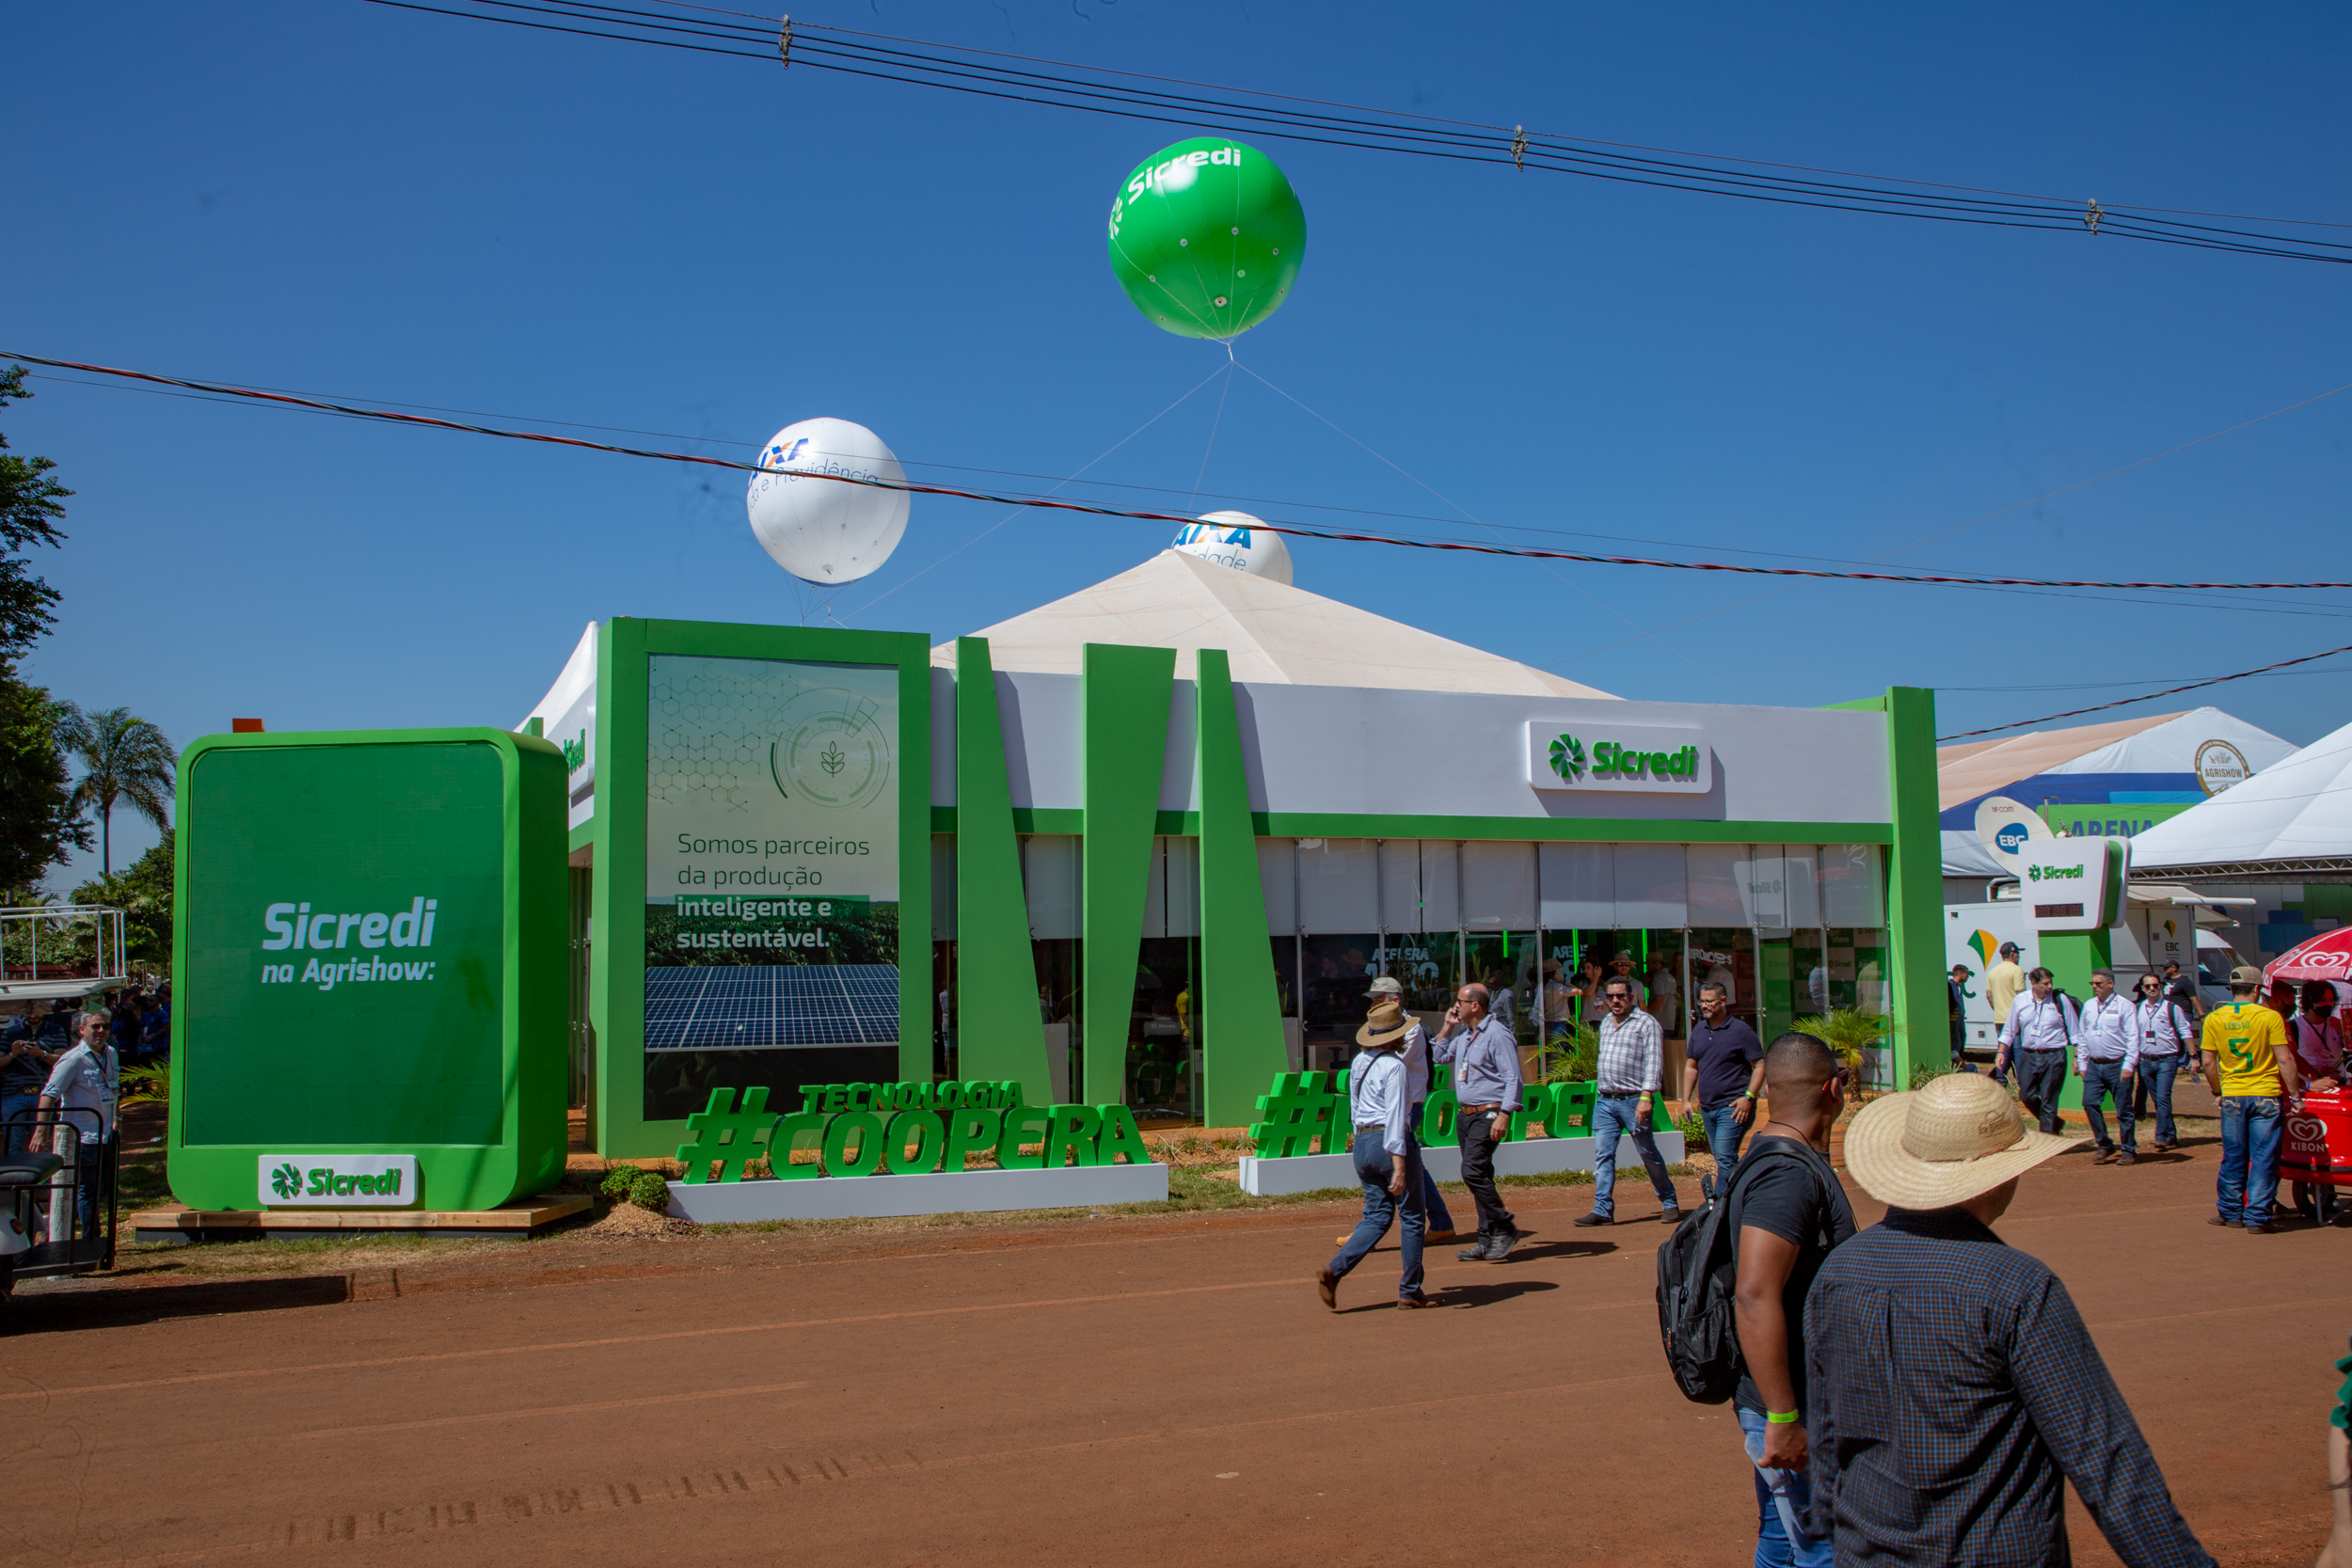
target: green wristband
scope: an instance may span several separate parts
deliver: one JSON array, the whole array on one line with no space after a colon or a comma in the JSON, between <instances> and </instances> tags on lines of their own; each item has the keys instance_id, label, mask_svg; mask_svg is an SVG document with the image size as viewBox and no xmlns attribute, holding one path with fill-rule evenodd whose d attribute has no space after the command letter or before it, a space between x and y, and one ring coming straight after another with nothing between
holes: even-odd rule
<instances>
[{"instance_id":1,"label":"green wristband","mask_svg":"<svg viewBox=\"0 0 2352 1568\"><path fill-rule=\"evenodd\" d=\"M1768 1412L1765 1417L1768 1423L1774 1424L1793 1424L1799 1421L1801 1413L1793 1411L1789 1412Z\"/></svg>"}]
</instances>

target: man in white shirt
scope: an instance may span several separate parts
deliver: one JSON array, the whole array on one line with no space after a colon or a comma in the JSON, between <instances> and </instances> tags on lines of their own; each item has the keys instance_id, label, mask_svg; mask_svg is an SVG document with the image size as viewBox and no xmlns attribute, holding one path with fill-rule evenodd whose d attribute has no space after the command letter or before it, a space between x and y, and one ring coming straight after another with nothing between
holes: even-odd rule
<instances>
[{"instance_id":1,"label":"man in white shirt","mask_svg":"<svg viewBox=\"0 0 2352 1568\"><path fill-rule=\"evenodd\" d=\"M57 1061L41 1091L38 1107L44 1117L55 1117L38 1128L33 1144L33 1152L48 1152L53 1130L61 1121L69 1124L79 1141L75 1180L80 1218L79 1237L87 1239L96 1235L96 1206L106 1163L102 1155L113 1137L119 1080L119 1057L109 1040L110 1017L103 1012L85 1012L79 1018L78 1043ZM58 1116L60 1109L93 1114ZM65 1134L57 1137L61 1151Z\"/></svg>"},{"instance_id":2,"label":"man in white shirt","mask_svg":"<svg viewBox=\"0 0 2352 1568\"><path fill-rule=\"evenodd\" d=\"M2083 1079L2083 1107L2099 1151L2094 1164L2137 1163L2135 1090L2142 1037L2137 1005L2116 992L2112 972L2102 968L2091 974L2092 997L2079 1011L2080 1028L2074 1044L2075 1070ZM2120 1125L2121 1149L2109 1139L2101 1102L2111 1096Z\"/></svg>"},{"instance_id":3,"label":"man in white shirt","mask_svg":"<svg viewBox=\"0 0 2352 1568\"><path fill-rule=\"evenodd\" d=\"M1434 1305L1422 1291L1425 1214L1422 1184L1422 1173L1403 1047L1418 1026L1394 1000L1378 1002L1357 1037L1360 1050L1351 1063L1349 1111L1354 1128L1353 1163L1365 1195L1364 1215L1341 1250L1315 1276L1319 1293L1327 1307L1337 1311L1336 1291L1339 1282L1367 1257L1403 1212L1402 1267L1397 1306L1407 1309Z\"/></svg>"},{"instance_id":4,"label":"man in white shirt","mask_svg":"<svg viewBox=\"0 0 2352 1568\"><path fill-rule=\"evenodd\" d=\"M1404 1015L1410 1027L1400 1053L1405 1061L1411 1122L1416 1129L1421 1128L1431 1078L1427 1036L1419 1022L1408 1012ZM1423 1164L1422 1176L1426 1225L1425 1244L1437 1244L1453 1241L1456 1235L1451 1214L1438 1183ZM1375 1007L1384 1000L1404 1006L1402 982L1391 976L1378 976L1372 981L1365 997ZM1341 1237L1339 1244L1345 1245L1347 1237Z\"/></svg>"},{"instance_id":5,"label":"man in white shirt","mask_svg":"<svg viewBox=\"0 0 2352 1568\"><path fill-rule=\"evenodd\" d=\"M2015 998L1999 1036L1994 1071L1996 1080L2015 1063L2019 1097L2028 1111L2035 1113L2042 1132L2055 1135L2059 1130L2058 1103L2067 1074L2068 1057L2079 1030L2079 1012L2072 998L2055 990L2053 973L2045 967L2036 967L2028 975L2029 989Z\"/></svg>"},{"instance_id":6,"label":"man in white shirt","mask_svg":"<svg viewBox=\"0 0 2352 1568\"><path fill-rule=\"evenodd\" d=\"M2155 1135L2152 1147L2157 1152L2173 1148L2177 1141L2172 1101L2174 1079L2187 1056L2197 1052L2200 1038L2196 1021L2181 999L2169 992L2160 975L2150 974L2141 976L2136 1008L2140 1033L2139 1059L2134 1101L2135 1117L2147 1117L2153 1104Z\"/></svg>"}]
</instances>

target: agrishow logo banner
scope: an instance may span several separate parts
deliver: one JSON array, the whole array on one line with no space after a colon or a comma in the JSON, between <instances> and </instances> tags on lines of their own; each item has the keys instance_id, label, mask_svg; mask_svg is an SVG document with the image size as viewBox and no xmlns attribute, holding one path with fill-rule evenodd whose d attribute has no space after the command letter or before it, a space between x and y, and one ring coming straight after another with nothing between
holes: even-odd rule
<instances>
[{"instance_id":1,"label":"agrishow logo banner","mask_svg":"<svg viewBox=\"0 0 2352 1568\"><path fill-rule=\"evenodd\" d=\"M898 1035L898 799L894 785L899 719L896 667L654 654L648 666L645 1041L648 1053L895 1045Z\"/></svg>"}]
</instances>

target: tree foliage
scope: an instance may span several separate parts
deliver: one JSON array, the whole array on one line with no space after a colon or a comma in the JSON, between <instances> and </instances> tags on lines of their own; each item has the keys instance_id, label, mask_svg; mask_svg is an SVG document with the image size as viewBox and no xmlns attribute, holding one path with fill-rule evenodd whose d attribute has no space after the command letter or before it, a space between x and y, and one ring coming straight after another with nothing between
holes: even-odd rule
<instances>
[{"instance_id":1,"label":"tree foliage","mask_svg":"<svg viewBox=\"0 0 2352 1568\"><path fill-rule=\"evenodd\" d=\"M161 830L170 829L169 806L176 788L177 753L160 727L122 707L88 713L69 703L60 708L59 737L69 756L84 770L72 795L73 809L94 813L99 819L103 875L111 876L110 839L111 814L119 802L127 804Z\"/></svg>"},{"instance_id":2,"label":"tree foliage","mask_svg":"<svg viewBox=\"0 0 2352 1568\"><path fill-rule=\"evenodd\" d=\"M0 547L8 553L0 556L0 665L18 659L50 626L59 594L34 574L19 553L34 546L59 546L66 536L56 525L65 515L61 500L74 493L47 477L56 465L41 456L23 457L9 454L5 436L0 436ZM18 366L0 371L0 407L34 395L24 388L24 368Z\"/></svg>"},{"instance_id":3,"label":"tree foliage","mask_svg":"<svg viewBox=\"0 0 2352 1568\"><path fill-rule=\"evenodd\" d=\"M52 866L65 863L73 850L92 847L92 835L74 802L74 792L58 736L59 707L45 689L22 682L8 663L0 660L0 898L20 903Z\"/></svg>"},{"instance_id":4,"label":"tree foliage","mask_svg":"<svg viewBox=\"0 0 2352 1568\"><path fill-rule=\"evenodd\" d=\"M149 849L120 874L103 876L82 884L71 894L73 904L108 906L125 911L125 942L128 958L135 968L168 976L172 955L176 833L167 827L158 844Z\"/></svg>"}]
</instances>

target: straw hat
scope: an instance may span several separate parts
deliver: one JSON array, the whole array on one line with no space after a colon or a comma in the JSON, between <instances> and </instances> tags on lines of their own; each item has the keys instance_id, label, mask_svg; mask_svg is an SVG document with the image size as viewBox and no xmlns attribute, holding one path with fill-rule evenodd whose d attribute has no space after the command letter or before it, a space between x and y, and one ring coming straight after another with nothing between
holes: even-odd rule
<instances>
[{"instance_id":1,"label":"straw hat","mask_svg":"<svg viewBox=\"0 0 2352 1568\"><path fill-rule=\"evenodd\" d=\"M1984 1193L2082 1141L2028 1129L2008 1091L1990 1078L1971 1072L1939 1075L1920 1090L1884 1096L1865 1106L1849 1128L1844 1150L1848 1167L1865 1189L1889 1206L1919 1211L1952 1206Z\"/></svg>"},{"instance_id":2,"label":"straw hat","mask_svg":"<svg viewBox=\"0 0 2352 1568\"><path fill-rule=\"evenodd\" d=\"M1404 1037L1414 1025L1415 1021L1406 1017L1400 1003L1393 1001L1382 1001L1370 1009L1367 1022L1358 1031L1357 1043L1369 1048L1380 1048L1393 1043Z\"/></svg>"}]
</instances>

